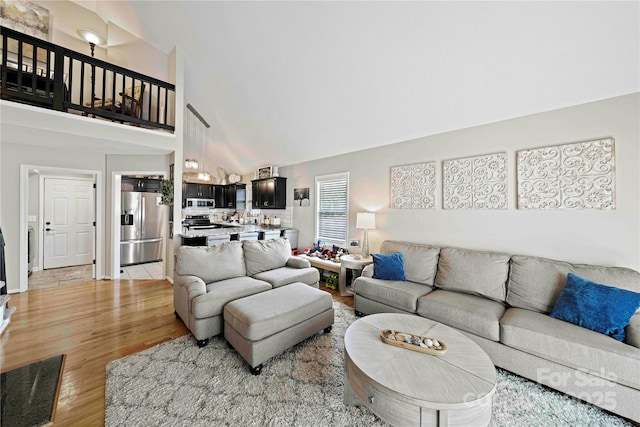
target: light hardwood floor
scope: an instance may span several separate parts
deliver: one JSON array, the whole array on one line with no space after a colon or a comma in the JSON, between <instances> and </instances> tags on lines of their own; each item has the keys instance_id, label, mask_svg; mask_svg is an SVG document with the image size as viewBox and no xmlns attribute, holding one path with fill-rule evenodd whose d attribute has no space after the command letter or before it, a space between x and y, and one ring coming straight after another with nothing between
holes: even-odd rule
<instances>
[{"instance_id":1,"label":"light hardwood floor","mask_svg":"<svg viewBox=\"0 0 640 427\"><path fill-rule=\"evenodd\" d=\"M172 284L164 280L119 280L115 281L92 281L31 291L20 294L12 294L11 305L17 308L11 319L11 323L0 338L0 373L62 353L67 354L54 424L58 426L102 426L104 422L106 365L111 361L187 334L189 330L174 316ZM331 292L334 299L353 307L353 297L341 297L338 293L321 285L321 289Z\"/></svg>"}]
</instances>

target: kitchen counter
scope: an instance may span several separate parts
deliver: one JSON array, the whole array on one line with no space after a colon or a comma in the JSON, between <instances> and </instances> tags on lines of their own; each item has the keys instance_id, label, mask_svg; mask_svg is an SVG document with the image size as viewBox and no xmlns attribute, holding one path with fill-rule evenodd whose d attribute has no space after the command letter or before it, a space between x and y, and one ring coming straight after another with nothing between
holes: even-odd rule
<instances>
[{"instance_id":1,"label":"kitchen counter","mask_svg":"<svg viewBox=\"0 0 640 427\"><path fill-rule=\"evenodd\" d=\"M241 224L219 223L212 223L215 225L223 225L225 228L201 229L196 229L188 230L179 234L182 236L188 238L193 237L204 237L216 235L229 235L247 232L254 232L278 230L287 229L287 227L255 224Z\"/></svg>"}]
</instances>

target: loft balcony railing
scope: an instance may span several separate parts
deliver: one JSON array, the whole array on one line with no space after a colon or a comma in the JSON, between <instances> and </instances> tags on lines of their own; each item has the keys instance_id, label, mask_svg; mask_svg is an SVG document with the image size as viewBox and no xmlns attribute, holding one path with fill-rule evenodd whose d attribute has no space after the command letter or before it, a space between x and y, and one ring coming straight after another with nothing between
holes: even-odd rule
<instances>
[{"instance_id":1,"label":"loft balcony railing","mask_svg":"<svg viewBox=\"0 0 640 427\"><path fill-rule=\"evenodd\" d=\"M0 27L2 57L0 78L2 99L25 103L46 108L148 128L174 131L175 86L171 84L51 43L4 27Z\"/></svg>"}]
</instances>

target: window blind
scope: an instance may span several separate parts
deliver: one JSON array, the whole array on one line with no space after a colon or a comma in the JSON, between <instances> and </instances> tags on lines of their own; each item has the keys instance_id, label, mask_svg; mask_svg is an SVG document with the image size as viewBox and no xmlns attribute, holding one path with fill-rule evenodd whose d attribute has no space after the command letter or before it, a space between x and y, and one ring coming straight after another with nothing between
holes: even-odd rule
<instances>
[{"instance_id":1,"label":"window blind","mask_svg":"<svg viewBox=\"0 0 640 427\"><path fill-rule=\"evenodd\" d=\"M316 241L319 240L324 243L346 247L347 236L348 198L348 173L341 173L325 176L316 177Z\"/></svg>"}]
</instances>

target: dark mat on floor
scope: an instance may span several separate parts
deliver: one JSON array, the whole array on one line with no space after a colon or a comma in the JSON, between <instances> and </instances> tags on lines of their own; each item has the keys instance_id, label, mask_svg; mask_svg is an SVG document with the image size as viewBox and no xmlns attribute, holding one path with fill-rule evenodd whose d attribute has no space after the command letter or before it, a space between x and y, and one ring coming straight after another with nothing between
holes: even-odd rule
<instances>
[{"instance_id":1,"label":"dark mat on floor","mask_svg":"<svg viewBox=\"0 0 640 427\"><path fill-rule=\"evenodd\" d=\"M59 355L51 358L34 363L0 374L0 427L42 426L52 422L64 363L64 355Z\"/></svg>"}]
</instances>

